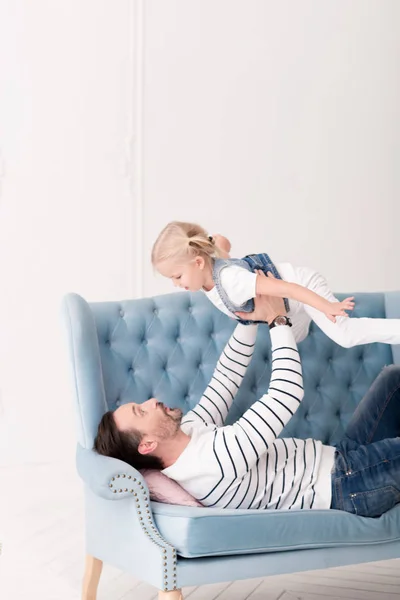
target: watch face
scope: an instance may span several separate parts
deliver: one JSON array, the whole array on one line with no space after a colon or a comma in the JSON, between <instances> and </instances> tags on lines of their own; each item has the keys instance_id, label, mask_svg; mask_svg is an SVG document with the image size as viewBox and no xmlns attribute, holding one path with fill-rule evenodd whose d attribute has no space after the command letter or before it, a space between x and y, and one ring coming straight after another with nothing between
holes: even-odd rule
<instances>
[{"instance_id":1,"label":"watch face","mask_svg":"<svg viewBox=\"0 0 400 600\"><path fill-rule=\"evenodd\" d=\"M286 317L282 316L278 316L275 320L276 325L284 325L288 322L287 321Z\"/></svg>"}]
</instances>

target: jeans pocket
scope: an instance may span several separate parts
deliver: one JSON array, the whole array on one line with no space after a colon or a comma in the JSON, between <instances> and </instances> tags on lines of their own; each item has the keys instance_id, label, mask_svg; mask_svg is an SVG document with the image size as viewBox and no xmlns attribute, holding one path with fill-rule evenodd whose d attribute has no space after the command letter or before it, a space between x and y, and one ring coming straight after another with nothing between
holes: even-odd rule
<instances>
[{"instance_id":1,"label":"jeans pocket","mask_svg":"<svg viewBox=\"0 0 400 600\"><path fill-rule=\"evenodd\" d=\"M400 491L392 486L387 486L368 491L352 493L350 494L350 498L355 514L367 517L378 517L392 508L397 504L400 503Z\"/></svg>"},{"instance_id":2,"label":"jeans pocket","mask_svg":"<svg viewBox=\"0 0 400 600\"><path fill-rule=\"evenodd\" d=\"M349 469L347 461L344 454L340 448L336 447L335 452L334 465L331 473L335 473L338 477L339 476L344 473L346 473Z\"/></svg>"}]
</instances>

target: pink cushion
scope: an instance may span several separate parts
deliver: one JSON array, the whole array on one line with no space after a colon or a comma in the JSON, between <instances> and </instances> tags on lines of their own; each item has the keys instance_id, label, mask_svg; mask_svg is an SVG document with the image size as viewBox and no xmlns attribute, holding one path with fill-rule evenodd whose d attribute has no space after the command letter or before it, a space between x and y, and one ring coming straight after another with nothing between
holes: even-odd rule
<instances>
[{"instance_id":1,"label":"pink cushion","mask_svg":"<svg viewBox=\"0 0 400 600\"><path fill-rule=\"evenodd\" d=\"M177 505L201 507L204 506L200 503L187 492L176 482L157 470L149 469L145 469L140 471L145 480L149 490L151 499L158 502Z\"/></svg>"}]
</instances>

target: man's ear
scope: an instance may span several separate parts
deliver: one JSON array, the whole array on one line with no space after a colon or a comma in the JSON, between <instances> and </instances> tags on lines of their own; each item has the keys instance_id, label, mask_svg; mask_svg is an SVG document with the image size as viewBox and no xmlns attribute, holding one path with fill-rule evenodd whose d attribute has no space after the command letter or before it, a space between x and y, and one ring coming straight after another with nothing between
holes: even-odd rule
<instances>
[{"instance_id":1,"label":"man's ear","mask_svg":"<svg viewBox=\"0 0 400 600\"><path fill-rule=\"evenodd\" d=\"M139 454L146 455L153 453L156 449L158 445L159 444L155 441L147 440L145 437L140 443L138 447Z\"/></svg>"}]
</instances>

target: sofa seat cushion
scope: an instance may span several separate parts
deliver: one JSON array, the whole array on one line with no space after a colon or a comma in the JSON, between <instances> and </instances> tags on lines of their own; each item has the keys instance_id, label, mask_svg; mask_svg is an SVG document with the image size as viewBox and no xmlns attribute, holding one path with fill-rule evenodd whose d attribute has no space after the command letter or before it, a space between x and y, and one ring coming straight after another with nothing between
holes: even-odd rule
<instances>
[{"instance_id":1,"label":"sofa seat cushion","mask_svg":"<svg viewBox=\"0 0 400 600\"><path fill-rule=\"evenodd\" d=\"M360 517L345 512L333 510L308 510L288 511L238 510L185 507L168 505L154 502L152 508L156 524L163 538L175 547L179 555L189 558L210 556L273 552L291 550L343 546L352 546L383 543L400 539L400 505L376 519Z\"/></svg>"}]
</instances>

